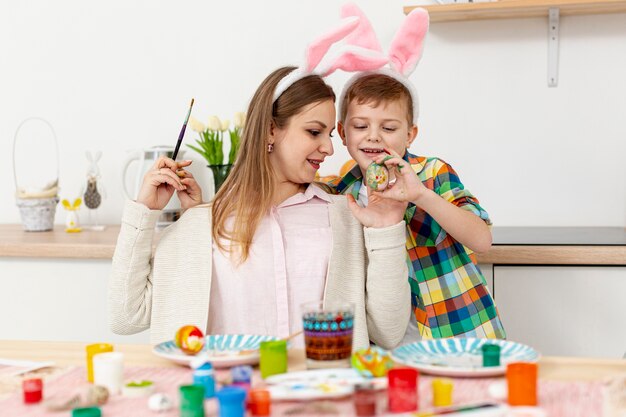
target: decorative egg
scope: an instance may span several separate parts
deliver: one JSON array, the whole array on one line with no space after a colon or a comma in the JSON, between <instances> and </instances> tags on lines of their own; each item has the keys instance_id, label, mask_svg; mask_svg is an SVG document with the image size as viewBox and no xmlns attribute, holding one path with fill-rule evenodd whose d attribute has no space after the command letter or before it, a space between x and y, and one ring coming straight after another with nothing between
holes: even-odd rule
<instances>
[{"instance_id":1,"label":"decorative egg","mask_svg":"<svg viewBox=\"0 0 626 417\"><path fill-rule=\"evenodd\" d=\"M387 351L376 346L372 346L368 348L357 350L352 356L351 361L352 367L358 371L362 375L368 377L385 377L390 369L394 367L394 363Z\"/></svg>"},{"instance_id":2,"label":"decorative egg","mask_svg":"<svg viewBox=\"0 0 626 417\"><path fill-rule=\"evenodd\" d=\"M191 325L187 325L180 328L176 333L174 341L176 346L180 348L183 353L190 355L194 355L201 351L204 347L205 339L203 332L198 327Z\"/></svg>"},{"instance_id":3,"label":"decorative egg","mask_svg":"<svg viewBox=\"0 0 626 417\"><path fill-rule=\"evenodd\" d=\"M385 165L381 165L373 162L367 167L366 174L366 183L372 190L377 191L382 191L388 187L389 181L389 172Z\"/></svg>"},{"instance_id":4,"label":"decorative egg","mask_svg":"<svg viewBox=\"0 0 626 417\"><path fill-rule=\"evenodd\" d=\"M148 408L153 411L160 412L164 412L169 410L174 406L172 399L168 395L161 393L157 393L150 396L148 400Z\"/></svg>"}]
</instances>

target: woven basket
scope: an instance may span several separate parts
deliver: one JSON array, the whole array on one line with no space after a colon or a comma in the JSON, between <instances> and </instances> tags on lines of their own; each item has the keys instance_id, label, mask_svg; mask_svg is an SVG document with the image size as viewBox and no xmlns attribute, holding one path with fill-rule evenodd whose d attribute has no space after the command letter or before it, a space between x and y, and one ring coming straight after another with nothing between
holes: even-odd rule
<instances>
[{"instance_id":1,"label":"woven basket","mask_svg":"<svg viewBox=\"0 0 626 417\"><path fill-rule=\"evenodd\" d=\"M56 207L59 201L57 196L42 198L16 198L16 203L20 211L23 226L26 231L47 231L53 229ZM58 185L59 167L59 154L57 137L52 125L44 119L33 117L24 120L17 128L14 136L13 151L13 157L14 179L17 191L19 188L17 174L15 157L18 134L23 125L28 122L36 120L45 123L50 129L56 147L57 183Z\"/></svg>"}]
</instances>

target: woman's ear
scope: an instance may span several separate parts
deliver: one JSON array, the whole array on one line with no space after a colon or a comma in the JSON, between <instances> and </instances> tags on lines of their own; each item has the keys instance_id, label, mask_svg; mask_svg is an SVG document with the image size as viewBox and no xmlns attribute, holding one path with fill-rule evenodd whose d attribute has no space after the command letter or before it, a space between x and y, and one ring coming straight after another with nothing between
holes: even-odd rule
<instances>
[{"instance_id":1,"label":"woman's ear","mask_svg":"<svg viewBox=\"0 0 626 417\"><path fill-rule=\"evenodd\" d=\"M271 121L270 124L269 131L269 135L267 141L267 142L272 144L275 142L277 131L277 129L273 121Z\"/></svg>"},{"instance_id":2,"label":"woman's ear","mask_svg":"<svg viewBox=\"0 0 626 417\"><path fill-rule=\"evenodd\" d=\"M418 126L414 124L408 131L407 140L406 146L407 150L409 148L416 138L418 133Z\"/></svg>"},{"instance_id":3,"label":"woman's ear","mask_svg":"<svg viewBox=\"0 0 626 417\"><path fill-rule=\"evenodd\" d=\"M342 140L343 145L346 146L346 139L344 127L343 123L340 121L338 122L337 123L337 131Z\"/></svg>"}]
</instances>

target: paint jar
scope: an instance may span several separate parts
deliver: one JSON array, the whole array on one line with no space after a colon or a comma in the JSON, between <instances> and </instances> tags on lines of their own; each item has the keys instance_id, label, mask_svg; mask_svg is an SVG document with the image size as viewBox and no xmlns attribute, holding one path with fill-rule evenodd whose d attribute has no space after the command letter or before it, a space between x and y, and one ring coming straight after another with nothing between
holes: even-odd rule
<instances>
[{"instance_id":1,"label":"paint jar","mask_svg":"<svg viewBox=\"0 0 626 417\"><path fill-rule=\"evenodd\" d=\"M112 345L107 343L98 343L94 344L86 345L86 360L87 378L88 382L92 383L94 382L93 375L93 356L97 354L107 352L111 352L114 350Z\"/></svg>"},{"instance_id":2,"label":"paint jar","mask_svg":"<svg viewBox=\"0 0 626 417\"><path fill-rule=\"evenodd\" d=\"M123 361L124 355L120 352L108 352L98 354L93 357L93 379L95 384L105 386L111 395L115 395L120 393L123 385Z\"/></svg>"},{"instance_id":3,"label":"paint jar","mask_svg":"<svg viewBox=\"0 0 626 417\"><path fill-rule=\"evenodd\" d=\"M37 403L41 401L43 396L43 382L41 378L31 378L22 380L23 398L24 403L28 404L32 404Z\"/></svg>"},{"instance_id":4,"label":"paint jar","mask_svg":"<svg viewBox=\"0 0 626 417\"><path fill-rule=\"evenodd\" d=\"M193 384L203 386L205 390L204 394L205 398L211 398L215 396L215 386L214 371L211 363L207 361L204 361L200 364L191 364L194 369L193 374ZM193 365L198 365L197 367Z\"/></svg>"},{"instance_id":5,"label":"paint jar","mask_svg":"<svg viewBox=\"0 0 626 417\"><path fill-rule=\"evenodd\" d=\"M355 412L357 416L375 416L377 413L378 391L374 388L374 384L370 382L355 384L355 391L353 396Z\"/></svg>"},{"instance_id":6,"label":"paint jar","mask_svg":"<svg viewBox=\"0 0 626 417\"><path fill-rule=\"evenodd\" d=\"M388 408L390 412L395 413L416 411L418 406L418 391L417 391L419 372L415 369L411 368L395 368L388 371Z\"/></svg>"},{"instance_id":7,"label":"paint jar","mask_svg":"<svg viewBox=\"0 0 626 417\"><path fill-rule=\"evenodd\" d=\"M179 387L180 403L180 417L205 417L204 408L204 396L205 390L203 386L197 385L184 385Z\"/></svg>"},{"instance_id":8,"label":"paint jar","mask_svg":"<svg viewBox=\"0 0 626 417\"><path fill-rule=\"evenodd\" d=\"M481 348L483 357L483 367L496 367L500 366L500 361L501 349L499 345L491 344L487 343L483 344Z\"/></svg>"},{"instance_id":9,"label":"paint jar","mask_svg":"<svg viewBox=\"0 0 626 417\"><path fill-rule=\"evenodd\" d=\"M266 378L272 375L281 374L287 372L287 342L284 340L278 340L274 341L269 341L261 342L260 347L260 373L262 378Z\"/></svg>"},{"instance_id":10,"label":"paint jar","mask_svg":"<svg viewBox=\"0 0 626 417\"><path fill-rule=\"evenodd\" d=\"M508 404L512 406L537 406L537 381L538 367L536 363L515 362L507 364L506 376L508 388Z\"/></svg>"},{"instance_id":11,"label":"paint jar","mask_svg":"<svg viewBox=\"0 0 626 417\"><path fill-rule=\"evenodd\" d=\"M452 400L453 384L452 380L444 378L440 378L432 380L433 402L433 406L438 407L448 406L452 405Z\"/></svg>"},{"instance_id":12,"label":"paint jar","mask_svg":"<svg viewBox=\"0 0 626 417\"><path fill-rule=\"evenodd\" d=\"M302 304L302 314L305 343L306 363L308 369L350 367L351 363L354 321L354 303L343 303L325 304L321 301Z\"/></svg>"},{"instance_id":13,"label":"paint jar","mask_svg":"<svg viewBox=\"0 0 626 417\"><path fill-rule=\"evenodd\" d=\"M269 391L260 389L254 389L249 392L248 399L248 407L252 416L269 416L270 414L271 400Z\"/></svg>"},{"instance_id":14,"label":"paint jar","mask_svg":"<svg viewBox=\"0 0 626 417\"><path fill-rule=\"evenodd\" d=\"M72 412L71 416L74 417L101 417L102 415L101 409L98 407L86 407L82 408L76 408L72 410Z\"/></svg>"},{"instance_id":15,"label":"paint jar","mask_svg":"<svg viewBox=\"0 0 626 417\"><path fill-rule=\"evenodd\" d=\"M219 402L219 417L244 417L245 413L245 406L246 390L240 387L234 386L229 386L224 388L223 388L216 393L216 396Z\"/></svg>"},{"instance_id":16,"label":"paint jar","mask_svg":"<svg viewBox=\"0 0 626 417\"><path fill-rule=\"evenodd\" d=\"M253 371L253 367L246 365L231 367L231 373L232 381L231 385L243 388L247 391L251 388L251 382Z\"/></svg>"}]
</instances>

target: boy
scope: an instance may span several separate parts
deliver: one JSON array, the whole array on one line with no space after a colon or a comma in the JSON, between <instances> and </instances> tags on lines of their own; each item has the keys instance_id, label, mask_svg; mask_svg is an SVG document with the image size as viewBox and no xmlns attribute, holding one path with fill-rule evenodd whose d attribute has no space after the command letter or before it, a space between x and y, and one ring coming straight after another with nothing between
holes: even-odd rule
<instances>
[{"instance_id":1,"label":"boy","mask_svg":"<svg viewBox=\"0 0 626 417\"><path fill-rule=\"evenodd\" d=\"M505 333L494 303L472 253L487 251L491 245L490 221L488 215L473 195L465 189L452 167L438 158L416 156L407 151L417 134L416 117L416 99L402 82L384 73L371 73L363 75L347 86L340 100L338 131L351 156L358 163L349 173L330 184L339 194L350 194L362 205L367 205L368 189L362 186L365 170L373 161L384 162L391 170L395 166L398 170L411 168L418 177L417 186L409 190L392 187L383 192L388 195L410 193L410 202L405 214L407 229L407 260L412 296L412 306L415 318L408 327L404 342L426 339L461 336L468 337L505 338Z\"/></svg>"}]
</instances>

